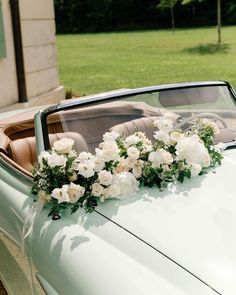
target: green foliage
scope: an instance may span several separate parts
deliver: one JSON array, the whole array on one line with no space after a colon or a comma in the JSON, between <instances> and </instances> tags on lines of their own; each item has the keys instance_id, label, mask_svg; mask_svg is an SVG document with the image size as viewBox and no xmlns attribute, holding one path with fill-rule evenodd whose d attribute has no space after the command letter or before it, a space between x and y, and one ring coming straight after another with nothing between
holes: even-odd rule
<instances>
[{"instance_id":1,"label":"green foliage","mask_svg":"<svg viewBox=\"0 0 236 295\"><path fill-rule=\"evenodd\" d=\"M215 24L216 18L216 0L210 0L206 1L200 0L183 0L187 5L181 5L181 0L129 0L92 0L88 1L82 0L54 0L55 6L56 25L57 33L71 33L112 31L146 29L153 29L169 27L169 11L161 9L156 10L156 7L170 7L169 5L175 5L175 16L177 27L202 26L207 26ZM225 24L235 24L235 0L224 1L222 9L222 14Z\"/></svg>"},{"instance_id":2,"label":"green foliage","mask_svg":"<svg viewBox=\"0 0 236 295\"><path fill-rule=\"evenodd\" d=\"M206 1L204 0L183 0L182 3L183 5L190 4L194 2L199 2L200 3Z\"/></svg>"},{"instance_id":3,"label":"green foliage","mask_svg":"<svg viewBox=\"0 0 236 295\"><path fill-rule=\"evenodd\" d=\"M157 8L167 8L174 7L179 0L160 0L159 5L158 3Z\"/></svg>"},{"instance_id":4,"label":"green foliage","mask_svg":"<svg viewBox=\"0 0 236 295\"><path fill-rule=\"evenodd\" d=\"M120 197L124 198L137 191L140 184L151 187L156 186L161 190L167 187L169 183L184 182L186 178L190 178L207 172L208 168L221 164L222 155L214 148L213 139L218 130L217 125L211 120L194 118L194 123L185 131L175 130L171 119L161 117L152 124L160 131L167 136L167 141L158 136L158 132L154 132L155 144L150 141L143 132L136 132L124 139L117 132L106 133L102 142L96 152L94 156L86 152L77 155L73 148L73 141L63 138L53 145L52 151L44 152L40 154L38 163L33 172L35 184L32 189L33 194L38 194L38 198L47 202L51 208L49 214L54 219L59 219L62 211L70 207L71 215L80 208L84 208L85 212L93 212L99 200L103 202L107 199ZM63 144L63 149L59 146Z\"/></svg>"}]
</instances>

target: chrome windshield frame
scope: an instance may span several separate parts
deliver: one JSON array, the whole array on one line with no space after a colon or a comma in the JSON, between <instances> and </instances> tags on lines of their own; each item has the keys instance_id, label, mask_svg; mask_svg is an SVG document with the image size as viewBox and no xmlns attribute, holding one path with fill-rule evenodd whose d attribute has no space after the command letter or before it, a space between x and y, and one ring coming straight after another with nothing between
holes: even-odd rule
<instances>
[{"instance_id":1,"label":"chrome windshield frame","mask_svg":"<svg viewBox=\"0 0 236 295\"><path fill-rule=\"evenodd\" d=\"M40 145L46 150L50 148L48 133L47 124L47 117L51 114L61 111L68 110L76 107L77 106L82 106L94 105L99 104L103 102L109 102L117 100L121 98L127 98L134 95L142 94L159 91L164 91L180 89L201 87L218 86L223 86L227 87L229 91L236 103L236 93L233 87L229 82L223 81L203 81L199 82L191 82L171 84L167 84L131 89L123 89L119 91L109 92L102 93L83 97L79 99L73 99L69 101L63 101L56 105L50 107L41 112L38 115L37 121L42 120L39 128L42 131L39 130L43 137L43 145ZM40 151L43 149L41 147Z\"/></svg>"}]
</instances>

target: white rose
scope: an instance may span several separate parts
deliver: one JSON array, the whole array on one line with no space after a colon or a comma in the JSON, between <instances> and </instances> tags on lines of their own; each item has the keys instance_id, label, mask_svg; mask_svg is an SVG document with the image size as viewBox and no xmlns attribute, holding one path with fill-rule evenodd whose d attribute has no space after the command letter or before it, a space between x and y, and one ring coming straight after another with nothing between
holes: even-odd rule
<instances>
[{"instance_id":1,"label":"white rose","mask_svg":"<svg viewBox=\"0 0 236 295\"><path fill-rule=\"evenodd\" d=\"M128 136L125 140L125 143L128 148L131 144L132 145L137 144L140 140L141 139L137 136L133 134L133 135Z\"/></svg>"},{"instance_id":2,"label":"white rose","mask_svg":"<svg viewBox=\"0 0 236 295\"><path fill-rule=\"evenodd\" d=\"M136 163L138 161L134 158L129 157L125 159L124 162L126 163L127 167L128 167L130 168L126 171L130 170Z\"/></svg>"},{"instance_id":3,"label":"white rose","mask_svg":"<svg viewBox=\"0 0 236 295\"><path fill-rule=\"evenodd\" d=\"M132 168L132 172L136 178L140 178L142 175L142 167L138 165L134 165L133 170Z\"/></svg>"},{"instance_id":4,"label":"white rose","mask_svg":"<svg viewBox=\"0 0 236 295\"><path fill-rule=\"evenodd\" d=\"M115 160L119 159L119 154L120 150L118 147L116 142L114 141L105 141L107 142L103 142L102 147L101 149L97 148L95 149L97 156L102 158L103 160L103 161L107 162L112 161L117 161Z\"/></svg>"},{"instance_id":5,"label":"white rose","mask_svg":"<svg viewBox=\"0 0 236 295\"><path fill-rule=\"evenodd\" d=\"M73 184L75 183L70 183L70 185L68 187L68 194L70 202L71 203L75 203L84 195L85 189L85 188L79 185Z\"/></svg>"},{"instance_id":6,"label":"white rose","mask_svg":"<svg viewBox=\"0 0 236 295\"><path fill-rule=\"evenodd\" d=\"M76 160L77 161L81 163L82 163L94 158L94 157L91 153L87 152L83 151L85 152L81 152L79 155Z\"/></svg>"},{"instance_id":7,"label":"white rose","mask_svg":"<svg viewBox=\"0 0 236 295\"><path fill-rule=\"evenodd\" d=\"M94 168L95 172L98 172L102 170L103 168L104 170L105 164L105 163L102 159L101 157L95 157L94 160L94 166L95 164Z\"/></svg>"},{"instance_id":8,"label":"white rose","mask_svg":"<svg viewBox=\"0 0 236 295\"><path fill-rule=\"evenodd\" d=\"M94 167L94 163L91 161L86 161L88 162L79 163L77 167L78 173L84 177L87 178L91 177L95 174Z\"/></svg>"},{"instance_id":9,"label":"white rose","mask_svg":"<svg viewBox=\"0 0 236 295\"><path fill-rule=\"evenodd\" d=\"M106 132L103 136L103 141L114 141L119 137L120 137L119 133L115 132L116 131L112 131L110 132Z\"/></svg>"},{"instance_id":10,"label":"white rose","mask_svg":"<svg viewBox=\"0 0 236 295\"><path fill-rule=\"evenodd\" d=\"M173 129L173 122L172 120L165 117L161 117L159 118L153 123L154 127L158 128L161 131L168 133Z\"/></svg>"},{"instance_id":11,"label":"white rose","mask_svg":"<svg viewBox=\"0 0 236 295\"><path fill-rule=\"evenodd\" d=\"M160 167L160 165L168 165L172 163L173 162L173 158L171 154L163 149L159 149L161 150L154 151L149 154L148 161L152 162L152 166L155 167Z\"/></svg>"},{"instance_id":12,"label":"white rose","mask_svg":"<svg viewBox=\"0 0 236 295\"><path fill-rule=\"evenodd\" d=\"M73 158L71 157L76 158L77 156L77 152L75 150L71 150L68 154L67 156L70 158Z\"/></svg>"},{"instance_id":13,"label":"white rose","mask_svg":"<svg viewBox=\"0 0 236 295\"><path fill-rule=\"evenodd\" d=\"M200 139L198 135L193 135L182 139L178 142L176 146L176 150L177 160L184 160L189 164L198 164L202 166L200 167L209 167L210 165L210 156L207 149L206 148L203 143Z\"/></svg>"},{"instance_id":14,"label":"white rose","mask_svg":"<svg viewBox=\"0 0 236 295\"><path fill-rule=\"evenodd\" d=\"M38 159L39 164L42 166L43 165L42 161L43 159L47 160L48 163L48 159L51 157L51 153L50 153L46 151L42 151L39 156Z\"/></svg>"},{"instance_id":15,"label":"white rose","mask_svg":"<svg viewBox=\"0 0 236 295\"><path fill-rule=\"evenodd\" d=\"M104 189L102 185L96 182L96 184L95 182L92 186L92 190L91 192L95 197L99 197L103 195L104 193Z\"/></svg>"},{"instance_id":16,"label":"white rose","mask_svg":"<svg viewBox=\"0 0 236 295\"><path fill-rule=\"evenodd\" d=\"M72 149L74 144L74 140L72 139L67 138L63 138L53 143L53 147L52 149L58 153L61 154L70 153Z\"/></svg>"},{"instance_id":17,"label":"white rose","mask_svg":"<svg viewBox=\"0 0 236 295\"><path fill-rule=\"evenodd\" d=\"M120 195L116 198L123 199L134 193L138 191L139 187L139 184L135 177L132 173L128 172L122 172L124 173L117 174L114 176L114 180L112 184L112 185L116 185L118 186L120 190Z\"/></svg>"},{"instance_id":18,"label":"white rose","mask_svg":"<svg viewBox=\"0 0 236 295\"><path fill-rule=\"evenodd\" d=\"M99 172L98 175L98 179L100 183L101 184L107 186L111 184L113 177L112 173L109 171L103 170Z\"/></svg>"},{"instance_id":19,"label":"white rose","mask_svg":"<svg viewBox=\"0 0 236 295\"><path fill-rule=\"evenodd\" d=\"M161 131L155 131L153 136L154 138L155 139L161 141L165 144L169 144L170 142L170 137L168 133Z\"/></svg>"},{"instance_id":20,"label":"white rose","mask_svg":"<svg viewBox=\"0 0 236 295\"><path fill-rule=\"evenodd\" d=\"M69 177L69 181L74 182L72 181L76 181L78 177L76 173L77 172L72 172L74 173L70 176Z\"/></svg>"},{"instance_id":21,"label":"white rose","mask_svg":"<svg viewBox=\"0 0 236 295\"><path fill-rule=\"evenodd\" d=\"M48 163L51 168L53 168L57 166L59 166L64 167L66 164L67 159L66 159L64 155L60 155L56 154L53 153L53 155L52 153L48 159Z\"/></svg>"},{"instance_id":22,"label":"white rose","mask_svg":"<svg viewBox=\"0 0 236 295\"><path fill-rule=\"evenodd\" d=\"M191 176L194 177L198 176L201 171L202 168L201 165L193 163L191 164L190 165Z\"/></svg>"},{"instance_id":23,"label":"white rose","mask_svg":"<svg viewBox=\"0 0 236 295\"><path fill-rule=\"evenodd\" d=\"M135 147L131 146L133 147L129 147L127 150L128 157L129 157L136 160L139 158L140 154L139 150Z\"/></svg>"},{"instance_id":24,"label":"white rose","mask_svg":"<svg viewBox=\"0 0 236 295\"><path fill-rule=\"evenodd\" d=\"M132 168L131 167L129 164L130 164L129 159L127 162L128 157L127 159L121 158L117 166L115 167L114 172L115 173L120 173L128 171Z\"/></svg>"},{"instance_id":25,"label":"white rose","mask_svg":"<svg viewBox=\"0 0 236 295\"><path fill-rule=\"evenodd\" d=\"M59 201L57 202L59 203L66 202L70 202L69 196L68 193L68 185L63 185L62 188L56 188L52 191L51 196Z\"/></svg>"}]
</instances>

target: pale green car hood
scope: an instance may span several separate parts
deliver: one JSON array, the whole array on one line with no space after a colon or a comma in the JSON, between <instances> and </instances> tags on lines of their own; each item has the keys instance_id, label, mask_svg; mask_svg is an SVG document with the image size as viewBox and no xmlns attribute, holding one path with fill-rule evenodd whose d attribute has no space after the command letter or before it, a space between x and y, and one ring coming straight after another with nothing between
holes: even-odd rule
<instances>
[{"instance_id":1,"label":"pale green car hood","mask_svg":"<svg viewBox=\"0 0 236 295\"><path fill-rule=\"evenodd\" d=\"M34 263L41 275L61 294L83 294L89 295L94 294L102 295L119 294L175 294L192 294L217 294L190 274L191 273L222 294L232 295L236 287L235 277L236 271L236 256L235 252L236 244L235 230L236 220L236 201L234 172L236 165L236 149L224 152L223 165L206 175L194 178L162 192L155 188L141 188L138 194L125 200L110 200L98 206L97 211L106 217L100 216L95 212L91 214L82 214L81 209L74 215L67 214L59 221L52 221L47 216L48 210L45 208L35 226L34 232L33 251ZM11 214L19 224L19 235L21 230L21 225L29 209L26 204L32 205L33 201L24 193L18 193L7 185L16 186L16 179L4 173L1 180L2 200L9 200L5 205L12 208L12 212L16 212L19 216ZM170 260L156 251L163 252ZM177 265L173 261L181 265L183 269ZM108 218L114 222L109 222Z\"/></svg>"},{"instance_id":2,"label":"pale green car hood","mask_svg":"<svg viewBox=\"0 0 236 295\"><path fill-rule=\"evenodd\" d=\"M137 195L122 201L111 201L103 204L99 207L98 211L107 216L112 220L152 246L168 256L204 281L219 292L223 294L232 294L232 290L236 290L236 282L235 278L236 272L236 236L235 232L236 222L236 150L224 151L224 158L222 166L218 167L213 171L206 175L194 178L162 192L157 189L142 188Z\"/></svg>"}]
</instances>

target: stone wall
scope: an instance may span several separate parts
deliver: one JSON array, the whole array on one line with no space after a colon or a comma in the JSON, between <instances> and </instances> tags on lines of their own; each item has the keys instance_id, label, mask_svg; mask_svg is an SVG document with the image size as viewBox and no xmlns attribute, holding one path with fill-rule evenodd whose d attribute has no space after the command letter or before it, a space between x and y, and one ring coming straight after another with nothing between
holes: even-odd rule
<instances>
[{"instance_id":1,"label":"stone wall","mask_svg":"<svg viewBox=\"0 0 236 295\"><path fill-rule=\"evenodd\" d=\"M48 101L52 97L56 98L58 101L64 98L64 87L60 86L58 74L57 63L55 30L54 11L53 0L19 0L20 9L21 25L23 49L24 62L26 77L26 82L27 96L30 101L36 98L42 99L47 98ZM0 86L5 88L4 91L4 95L0 90L0 107L5 104L5 106L18 101L18 97L16 78L15 62L10 11L9 0L2 0L3 2L5 32L7 47L7 58L0 60ZM3 82L2 76L5 71L7 72Z\"/></svg>"},{"instance_id":2,"label":"stone wall","mask_svg":"<svg viewBox=\"0 0 236 295\"><path fill-rule=\"evenodd\" d=\"M4 106L12 104L18 101L18 93L17 82L15 62L14 49L13 37L11 19L10 9L8 0L2 0L2 11L4 30L6 49L6 57L0 59L0 108Z\"/></svg>"}]
</instances>

